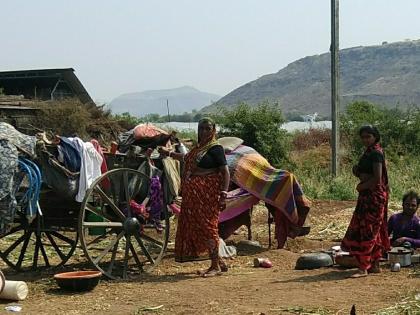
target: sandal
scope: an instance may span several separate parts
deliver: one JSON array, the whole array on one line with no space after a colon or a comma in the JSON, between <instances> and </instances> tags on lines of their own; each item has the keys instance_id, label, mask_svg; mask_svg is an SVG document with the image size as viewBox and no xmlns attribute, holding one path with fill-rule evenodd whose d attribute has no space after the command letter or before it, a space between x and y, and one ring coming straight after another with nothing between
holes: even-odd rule
<instances>
[{"instance_id":1,"label":"sandal","mask_svg":"<svg viewBox=\"0 0 420 315\"><path fill-rule=\"evenodd\" d=\"M359 270L354 274L349 277L352 278L359 278L368 276L368 272L365 270Z\"/></svg>"},{"instance_id":2,"label":"sandal","mask_svg":"<svg viewBox=\"0 0 420 315\"><path fill-rule=\"evenodd\" d=\"M197 275L202 276L208 272L212 270L210 268L206 270L197 270L196 273Z\"/></svg>"},{"instance_id":3,"label":"sandal","mask_svg":"<svg viewBox=\"0 0 420 315\"><path fill-rule=\"evenodd\" d=\"M204 278L212 277L219 276L223 273L220 270L212 269L208 271L201 276Z\"/></svg>"}]
</instances>

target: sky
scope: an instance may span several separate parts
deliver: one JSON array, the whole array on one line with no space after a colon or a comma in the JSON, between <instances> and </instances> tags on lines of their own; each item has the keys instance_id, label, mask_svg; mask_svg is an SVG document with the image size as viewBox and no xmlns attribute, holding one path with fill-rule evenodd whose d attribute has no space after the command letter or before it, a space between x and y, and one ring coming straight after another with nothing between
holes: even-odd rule
<instances>
[{"instance_id":1,"label":"sky","mask_svg":"<svg viewBox=\"0 0 420 315\"><path fill-rule=\"evenodd\" d=\"M328 51L330 43L330 0L114 0L46 0L38 1L15 0L2 2L0 13L0 71L27 69L72 67L94 100L105 103L124 93L173 88L188 85L207 92L224 95L236 88L263 75L276 72L290 63L305 56L320 54ZM372 45L408 39L420 39L420 0L340 0L340 48L364 45Z\"/></svg>"}]
</instances>

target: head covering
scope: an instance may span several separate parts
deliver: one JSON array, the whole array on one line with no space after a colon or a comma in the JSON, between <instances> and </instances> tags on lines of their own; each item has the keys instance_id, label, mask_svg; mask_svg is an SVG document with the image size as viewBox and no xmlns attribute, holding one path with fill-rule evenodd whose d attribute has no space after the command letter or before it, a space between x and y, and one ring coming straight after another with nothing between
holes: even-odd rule
<instances>
[{"instance_id":1,"label":"head covering","mask_svg":"<svg viewBox=\"0 0 420 315\"><path fill-rule=\"evenodd\" d=\"M206 123L207 123L212 126L213 129L211 135L210 135L205 139L200 139L200 136L198 132L198 145L201 146L205 145L206 143L211 142L214 138L215 140L216 132L216 126L214 120L208 117L203 117L205 118L200 119L198 123L198 127L203 124Z\"/></svg>"},{"instance_id":2,"label":"head covering","mask_svg":"<svg viewBox=\"0 0 420 315\"><path fill-rule=\"evenodd\" d=\"M186 164L185 165L185 171L189 172L196 168L201 160L208 150L214 146L219 144L216 138L216 126L214 121L210 118L204 118L199 121L198 125L205 123L211 124L213 128L212 132L204 139L198 139L198 142L193 148L185 157Z\"/></svg>"}]
</instances>

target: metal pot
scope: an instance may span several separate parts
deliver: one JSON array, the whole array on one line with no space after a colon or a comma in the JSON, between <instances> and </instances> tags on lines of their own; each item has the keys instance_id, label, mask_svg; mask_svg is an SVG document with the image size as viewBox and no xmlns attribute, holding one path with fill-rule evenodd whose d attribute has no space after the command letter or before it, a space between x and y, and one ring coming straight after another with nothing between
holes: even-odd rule
<instances>
[{"instance_id":1,"label":"metal pot","mask_svg":"<svg viewBox=\"0 0 420 315\"><path fill-rule=\"evenodd\" d=\"M402 247L395 247L390 251L388 253L388 259L391 264L399 263L401 267L411 266L411 257L412 251L409 249Z\"/></svg>"}]
</instances>

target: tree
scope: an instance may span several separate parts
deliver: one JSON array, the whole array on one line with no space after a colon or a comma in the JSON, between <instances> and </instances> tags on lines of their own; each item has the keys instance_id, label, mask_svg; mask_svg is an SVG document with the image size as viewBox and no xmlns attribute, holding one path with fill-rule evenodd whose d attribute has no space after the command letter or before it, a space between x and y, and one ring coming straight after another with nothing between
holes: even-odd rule
<instances>
[{"instance_id":1,"label":"tree","mask_svg":"<svg viewBox=\"0 0 420 315\"><path fill-rule=\"evenodd\" d=\"M118 121L122 127L128 130L133 128L137 125L141 123L142 121L141 119L135 116L133 116L129 113L127 112L123 112L125 113L114 115L114 119Z\"/></svg>"}]
</instances>

